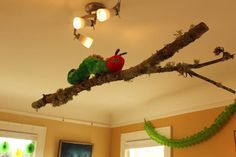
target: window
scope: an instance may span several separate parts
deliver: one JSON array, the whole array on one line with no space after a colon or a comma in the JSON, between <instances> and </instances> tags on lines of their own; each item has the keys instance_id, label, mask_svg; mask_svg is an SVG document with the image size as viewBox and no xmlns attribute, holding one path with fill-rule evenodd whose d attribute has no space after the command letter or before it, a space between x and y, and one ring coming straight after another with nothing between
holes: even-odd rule
<instances>
[{"instance_id":1,"label":"window","mask_svg":"<svg viewBox=\"0 0 236 157\"><path fill-rule=\"evenodd\" d=\"M171 151L172 150L168 147L161 145L157 144L155 141L151 140L147 134L146 135L146 131L135 131L137 132L126 133L121 135L121 157L147 157L145 156L152 157L170 157ZM171 127L165 127L156 129L156 130L167 137L170 137L171 131Z\"/></svg>"},{"instance_id":2,"label":"window","mask_svg":"<svg viewBox=\"0 0 236 157\"><path fill-rule=\"evenodd\" d=\"M153 146L151 147L135 148L131 148L127 150L128 152L126 153L128 157L164 157L164 146Z\"/></svg>"},{"instance_id":3,"label":"window","mask_svg":"<svg viewBox=\"0 0 236 157\"><path fill-rule=\"evenodd\" d=\"M36 145L35 147L36 141L23 139L14 138L4 137L0 137L0 157L35 157L35 153Z\"/></svg>"},{"instance_id":4,"label":"window","mask_svg":"<svg viewBox=\"0 0 236 157\"><path fill-rule=\"evenodd\" d=\"M43 157L45 141L46 129L45 127L35 126L17 123L8 122L4 121L0 121L0 145L3 148L0 153L0 157Z\"/></svg>"}]
</instances>

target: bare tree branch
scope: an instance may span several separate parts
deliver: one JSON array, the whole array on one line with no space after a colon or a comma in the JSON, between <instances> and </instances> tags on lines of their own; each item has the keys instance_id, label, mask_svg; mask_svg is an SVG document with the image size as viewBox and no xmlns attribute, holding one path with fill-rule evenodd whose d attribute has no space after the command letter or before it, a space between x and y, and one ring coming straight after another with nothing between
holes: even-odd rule
<instances>
[{"instance_id":1,"label":"bare tree branch","mask_svg":"<svg viewBox=\"0 0 236 157\"><path fill-rule=\"evenodd\" d=\"M227 52L223 52L223 56L221 58L206 62L199 64L194 64L190 65L189 63L189 67L191 68L194 68L195 69L204 67L210 65L220 62L225 61L229 59L233 59L234 58L234 54L231 54Z\"/></svg>"},{"instance_id":2,"label":"bare tree branch","mask_svg":"<svg viewBox=\"0 0 236 157\"><path fill-rule=\"evenodd\" d=\"M208 82L218 87L226 90L234 94L236 93L236 91L230 88L223 85L219 82L217 82L206 77L194 72L194 71L189 70L187 73L191 76L194 76L198 78Z\"/></svg>"},{"instance_id":3,"label":"bare tree branch","mask_svg":"<svg viewBox=\"0 0 236 157\"><path fill-rule=\"evenodd\" d=\"M164 67L156 66L161 62L171 57L177 52L184 47L193 42L197 39L201 37L208 29L207 25L205 23L201 23L191 28L191 29L187 32L177 37L176 40L166 46L141 63L135 66L117 73L110 73L83 81L79 84L63 89L58 89L56 93L48 94L44 94L42 98L32 103L32 108L38 109L44 106L50 102L53 106L59 106L66 103L79 93L85 90L90 90L91 87L101 85L105 83L122 80L127 81L136 77L144 74L157 73L166 72L177 71L181 73L187 73L197 77L206 81L207 80L200 75L193 72L189 69L199 68L220 62L228 59L233 58L233 54L231 57L223 57L219 59L199 64L186 64L180 63L175 66L166 66ZM221 84L220 88L229 88L222 85ZM210 82L216 85L212 80L207 82Z\"/></svg>"},{"instance_id":4,"label":"bare tree branch","mask_svg":"<svg viewBox=\"0 0 236 157\"><path fill-rule=\"evenodd\" d=\"M163 67L159 66L156 66L149 68L148 72L149 74L154 73L172 72L175 71L179 72L180 74L186 77L188 76L186 75L194 76L198 78L208 82L218 87L228 91L234 94L236 94L236 91L229 87L227 87L222 84L211 79L201 75L191 70L192 69L196 69L200 68L214 64L231 59L233 59L234 55L227 52L224 52L222 57L221 58L206 62L199 64L193 64L181 63L177 63L175 66L174 63L170 64L167 64L167 65Z\"/></svg>"}]
</instances>

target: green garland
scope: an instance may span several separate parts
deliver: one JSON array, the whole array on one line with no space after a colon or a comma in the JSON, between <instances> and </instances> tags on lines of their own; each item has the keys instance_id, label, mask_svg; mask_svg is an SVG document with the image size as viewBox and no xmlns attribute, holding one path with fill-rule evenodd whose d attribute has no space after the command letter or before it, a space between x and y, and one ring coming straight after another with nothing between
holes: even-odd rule
<instances>
[{"instance_id":1,"label":"green garland","mask_svg":"<svg viewBox=\"0 0 236 157\"><path fill-rule=\"evenodd\" d=\"M236 101L235 103L230 105L225 108L225 111L224 111L216 118L214 123L208 128L206 127L202 130L190 136L185 137L181 139L170 139L164 136L157 132L150 121L145 121L144 127L147 133L150 137L152 139L158 143L164 145L175 148L179 148L193 146L191 145L197 144L205 140L206 140L212 136L222 128L229 120L236 111Z\"/></svg>"}]
</instances>

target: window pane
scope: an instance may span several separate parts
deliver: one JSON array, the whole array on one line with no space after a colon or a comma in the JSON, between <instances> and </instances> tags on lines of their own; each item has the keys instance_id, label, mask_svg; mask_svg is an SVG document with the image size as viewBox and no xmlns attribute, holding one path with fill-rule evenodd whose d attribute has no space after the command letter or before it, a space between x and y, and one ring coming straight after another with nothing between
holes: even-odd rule
<instances>
[{"instance_id":1,"label":"window pane","mask_svg":"<svg viewBox=\"0 0 236 157\"><path fill-rule=\"evenodd\" d=\"M31 140L22 139L12 138L4 137L0 137L0 157L34 157L34 153L36 148L35 147L35 142Z\"/></svg>"},{"instance_id":2,"label":"window pane","mask_svg":"<svg viewBox=\"0 0 236 157\"><path fill-rule=\"evenodd\" d=\"M129 157L164 157L164 146L155 146L153 147L136 148L133 148L129 149Z\"/></svg>"}]
</instances>

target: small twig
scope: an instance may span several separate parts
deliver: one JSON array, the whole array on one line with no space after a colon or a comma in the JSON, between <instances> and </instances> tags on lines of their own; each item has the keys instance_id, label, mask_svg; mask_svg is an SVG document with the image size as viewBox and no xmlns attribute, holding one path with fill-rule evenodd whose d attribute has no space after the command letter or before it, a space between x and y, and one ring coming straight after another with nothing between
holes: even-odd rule
<instances>
[{"instance_id":1,"label":"small twig","mask_svg":"<svg viewBox=\"0 0 236 157\"><path fill-rule=\"evenodd\" d=\"M190 69L194 68L195 69L200 68L214 64L220 62L225 61L231 59L235 58L234 57L234 54L231 54L227 52L225 52L221 58L206 62L197 64L188 64L189 68L192 68Z\"/></svg>"},{"instance_id":2,"label":"small twig","mask_svg":"<svg viewBox=\"0 0 236 157\"><path fill-rule=\"evenodd\" d=\"M193 69L202 67L204 66L196 66L192 67L187 64L182 64L180 63L174 66L160 67L153 67L148 70L149 74L154 73L158 73L171 72L176 71L178 72L186 78L188 73L191 77L194 76L210 83L213 84L218 87L230 92L234 94L236 94L236 91L228 87L227 87L220 83L210 79L195 72L190 69L194 68ZM220 62L219 60L218 62L214 62L214 64ZM207 64L203 65L206 66L206 65Z\"/></svg>"},{"instance_id":3,"label":"small twig","mask_svg":"<svg viewBox=\"0 0 236 157\"><path fill-rule=\"evenodd\" d=\"M187 73L192 76L194 76L198 78L208 82L218 87L228 91L234 94L236 93L236 91L230 88L223 85L219 82L217 82L208 78L197 73L191 70L190 69Z\"/></svg>"},{"instance_id":4,"label":"small twig","mask_svg":"<svg viewBox=\"0 0 236 157\"><path fill-rule=\"evenodd\" d=\"M205 62L196 64L180 63L168 62L164 67L158 66L150 67L148 71L148 73L156 73L169 72L178 71L178 72L182 71L186 73L189 70L193 69L197 69L205 67L211 65L221 62L229 60L234 58L234 54L231 54L227 52L227 58L224 54L221 58L210 61Z\"/></svg>"},{"instance_id":5,"label":"small twig","mask_svg":"<svg viewBox=\"0 0 236 157\"><path fill-rule=\"evenodd\" d=\"M213 84L218 87L226 90L234 94L235 94L235 91L232 89L223 85L222 84L208 78L204 76L200 75L190 69L196 69L200 68L214 64L231 59L233 59L234 55L227 52L225 52L221 58L206 62L200 64L196 64L178 63L177 64L170 62L165 65L167 66L161 67L162 66L154 67L150 67L148 71L149 74L153 73L157 73L170 72L176 71L178 72L185 77L187 77L188 73L190 76L194 76L201 79Z\"/></svg>"}]
</instances>

